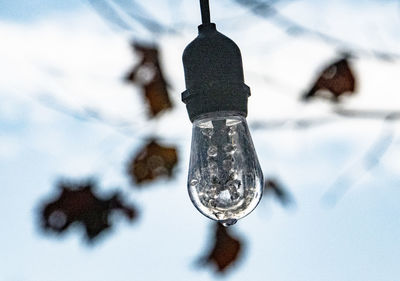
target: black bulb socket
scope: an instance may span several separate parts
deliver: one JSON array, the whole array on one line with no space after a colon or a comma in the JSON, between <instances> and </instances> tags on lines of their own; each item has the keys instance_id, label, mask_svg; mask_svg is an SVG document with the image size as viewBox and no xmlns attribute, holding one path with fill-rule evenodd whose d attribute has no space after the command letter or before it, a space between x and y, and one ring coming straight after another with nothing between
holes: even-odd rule
<instances>
[{"instance_id":1,"label":"black bulb socket","mask_svg":"<svg viewBox=\"0 0 400 281\"><path fill-rule=\"evenodd\" d=\"M250 93L250 89L244 82L243 68L241 54L237 45L229 38L217 31L214 23L203 24L198 27L199 33L197 37L185 48L183 55L183 59L186 87L187 90L182 93L182 100L186 105L191 122L204 115L216 112L233 112L238 115L247 116L247 104Z\"/></svg>"}]
</instances>

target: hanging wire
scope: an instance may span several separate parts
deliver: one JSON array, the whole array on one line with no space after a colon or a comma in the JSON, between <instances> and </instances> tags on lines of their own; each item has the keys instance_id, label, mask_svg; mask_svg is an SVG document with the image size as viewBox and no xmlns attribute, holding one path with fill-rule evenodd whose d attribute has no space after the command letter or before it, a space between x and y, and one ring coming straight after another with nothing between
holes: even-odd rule
<instances>
[{"instance_id":1,"label":"hanging wire","mask_svg":"<svg viewBox=\"0 0 400 281\"><path fill-rule=\"evenodd\" d=\"M202 19L202 23L205 24L209 24L210 22L210 13L209 4L209 0L200 0L201 15Z\"/></svg>"}]
</instances>

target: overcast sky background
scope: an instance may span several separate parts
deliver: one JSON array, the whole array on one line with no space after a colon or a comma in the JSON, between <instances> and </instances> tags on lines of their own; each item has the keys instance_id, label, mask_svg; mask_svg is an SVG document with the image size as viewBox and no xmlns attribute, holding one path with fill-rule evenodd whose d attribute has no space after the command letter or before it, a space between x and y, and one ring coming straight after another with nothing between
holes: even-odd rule
<instances>
[{"instance_id":1,"label":"overcast sky background","mask_svg":"<svg viewBox=\"0 0 400 281\"><path fill-rule=\"evenodd\" d=\"M211 270L196 268L195 262L207 248L211 223L192 206L186 190L191 128L184 105L180 101L180 94L184 89L181 55L184 48L195 37L200 19L197 1L148 1L140 4L162 22L179 28L180 34L151 35L127 17L126 28L108 16L98 4L94 7L85 1L0 1L0 202L0 281L212 280L216 277ZM335 118L334 122L304 130L296 129L292 121L275 130L253 130L252 135L264 173L278 177L293 194L297 204L295 208L287 210L271 199L264 200L255 211L232 228L236 235L245 239L245 253L239 263L227 273L226 280L320 281L325 280L393 281L399 279L400 239L399 177L400 173L399 124L385 124L380 120L362 120L341 118L331 113L334 106L324 101L303 105L298 98L313 81L318 70L337 56L337 47L310 36L291 36L273 22L254 16L243 8L225 0L211 2L212 16L220 31L232 38L241 48L246 82L253 92L249 100L249 122L301 118ZM61 177L82 179L87 176L97 177L102 191L120 189L140 210L140 220L131 225L122 220L93 247L87 247L79 232L72 230L61 238L41 234L37 226L36 212L40 203L53 193L56 180ZM282 14L305 26L328 34L367 50L374 49L400 53L400 9L397 1L285 1L276 5ZM171 94L176 108L155 121L147 122L139 90L121 80L137 59L129 47L132 39L159 43L166 75L172 86ZM387 62L366 54L353 61L359 84L357 95L346 99L342 107L354 109L400 110L399 61ZM126 161L151 133L161 136L166 143L179 145L180 159L175 180L157 182L146 190L138 191L131 187L124 173ZM87 108L96 110L109 119L131 122L131 127L124 131L100 122L80 120L48 106L49 100L80 112ZM381 136L392 131L396 137L376 168L365 174L361 161L369 147ZM320 200L340 174L352 171L356 182L332 209L324 205Z\"/></svg>"}]
</instances>

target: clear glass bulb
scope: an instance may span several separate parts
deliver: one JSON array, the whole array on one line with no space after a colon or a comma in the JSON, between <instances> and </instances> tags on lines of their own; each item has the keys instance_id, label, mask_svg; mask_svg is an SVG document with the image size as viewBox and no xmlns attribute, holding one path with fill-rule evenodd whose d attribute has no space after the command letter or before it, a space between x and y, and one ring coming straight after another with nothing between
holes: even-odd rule
<instances>
[{"instance_id":1,"label":"clear glass bulb","mask_svg":"<svg viewBox=\"0 0 400 281\"><path fill-rule=\"evenodd\" d=\"M255 209L261 199L263 187L263 176L247 125L246 119L242 116L233 113L219 112L199 118L193 122L192 140L188 180L188 189L191 200L197 209L204 215L211 219L219 221L226 226L234 224L239 219L243 218Z\"/></svg>"}]
</instances>

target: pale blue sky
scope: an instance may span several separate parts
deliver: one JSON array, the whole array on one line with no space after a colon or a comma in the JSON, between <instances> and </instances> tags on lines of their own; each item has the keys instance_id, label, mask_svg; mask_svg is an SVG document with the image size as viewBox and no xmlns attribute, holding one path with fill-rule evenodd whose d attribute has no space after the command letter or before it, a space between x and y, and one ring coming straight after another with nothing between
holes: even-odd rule
<instances>
[{"instance_id":1,"label":"pale blue sky","mask_svg":"<svg viewBox=\"0 0 400 281\"><path fill-rule=\"evenodd\" d=\"M36 20L46 16L51 12L60 11L66 11L71 10L84 5L85 1L74 0L60 1L38 0L27 1L23 0L17 0L13 1L5 0L0 0L0 16L2 19L9 20L25 21Z\"/></svg>"}]
</instances>

